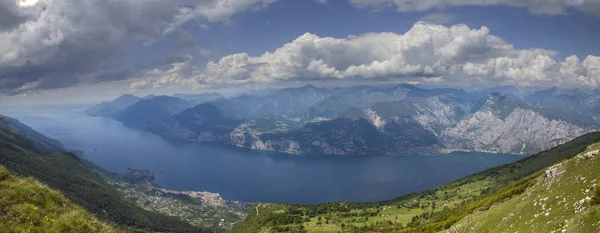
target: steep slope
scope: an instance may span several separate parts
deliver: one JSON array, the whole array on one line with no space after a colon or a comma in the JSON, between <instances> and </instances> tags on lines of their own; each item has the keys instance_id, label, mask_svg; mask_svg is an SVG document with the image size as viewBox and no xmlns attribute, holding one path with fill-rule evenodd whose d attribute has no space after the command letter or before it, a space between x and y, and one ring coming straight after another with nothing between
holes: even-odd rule
<instances>
[{"instance_id":1,"label":"steep slope","mask_svg":"<svg viewBox=\"0 0 600 233\"><path fill-rule=\"evenodd\" d=\"M258 150L265 150L264 145L260 139L260 135L271 133L279 133L288 132L297 129L303 125L301 122L281 116L273 114L268 114L262 117L247 121L237 126L234 130L229 133L229 139L224 141L226 144Z\"/></svg>"},{"instance_id":2,"label":"steep slope","mask_svg":"<svg viewBox=\"0 0 600 233\"><path fill-rule=\"evenodd\" d=\"M268 133L260 135L258 139L254 144L256 149L278 151L293 154L331 154L336 155L353 154L357 155L364 154L381 154L384 147L384 143L382 135L378 132L376 127L363 119L338 118L330 121L310 123L300 129L289 132L279 133Z\"/></svg>"},{"instance_id":3,"label":"steep slope","mask_svg":"<svg viewBox=\"0 0 600 233\"><path fill-rule=\"evenodd\" d=\"M600 142L589 146L586 150L575 157L556 164L544 170L543 174L532 178L526 191L488 209L483 211L475 211L467 216L450 228L447 232L500 232L508 229L517 232L600 232L600 190L598 178L600 178Z\"/></svg>"},{"instance_id":4,"label":"steep slope","mask_svg":"<svg viewBox=\"0 0 600 233\"><path fill-rule=\"evenodd\" d=\"M245 144L234 144L253 149L278 151L287 153L302 154L364 155L417 153L426 154L435 152L437 139L442 130L455 122L468 111L464 102L451 96L434 96L423 98L406 98L399 101L389 102L380 102L367 109L352 108L339 114L339 118L307 123L304 127L287 131L279 131L267 133L255 133L251 138L247 137L242 138L244 142L252 141L251 145Z\"/></svg>"},{"instance_id":5,"label":"steep slope","mask_svg":"<svg viewBox=\"0 0 600 233\"><path fill-rule=\"evenodd\" d=\"M64 149L62 143L56 140L47 137L15 119L8 117L0 115L0 127L11 131L16 133L23 137L33 141L33 142L37 148L46 151L63 151Z\"/></svg>"},{"instance_id":6,"label":"steep slope","mask_svg":"<svg viewBox=\"0 0 600 233\"><path fill-rule=\"evenodd\" d=\"M450 229L457 229L450 232L470 232L472 227L481 227L473 230L484 232L494 232L509 229L511 224L526 230L518 232L531 232L532 222L537 227L543 226L545 230L534 232L549 232L566 228L571 232L596 232L600 218L594 210L598 210L595 184L600 173L600 155L593 155L600 147L600 133L591 133L550 150L536 154L514 163L490 169L429 191L409 195L393 200L374 203L331 203L316 205L286 205L262 203L256 204L243 222L231 232L338 232L441 232ZM519 219L519 212L509 213L523 207L524 215ZM592 231L575 228L582 226L592 228ZM541 226L549 221L553 224Z\"/></svg>"},{"instance_id":7,"label":"steep slope","mask_svg":"<svg viewBox=\"0 0 600 233\"><path fill-rule=\"evenodd\" d=\"M132 105L140 100L141 98L128 94L126 94L121 96L114 100L107 102L103 102L99 104L93 106L85 110L85 113L92 116L110 116L114 114L120 110Z\"/></svg>"},{"instance_id":8,"label":"steep slope","mask_svg":"<svg viewBox=\"0 0 600 233\"><path fill-rule=\"evenodd\" d=\"M146 231L189 232L197 232L201 230L177 219L146 211L120 196L117 191L98 174L89 168L75 155L65 152L56 152L50 153L36 147L34 142L7 128L0 128L0 164L16 174L25 177L32 177L63 193L68 199L90 211L98 217L109 222L115 223L124 227Z\"/></svg>"},{"instance_id":9,"label":"steep slope","mask_svg":"<svg viewBox=\"0 0 600 233\"><path fill-rule=\"evenodd\" d=\"M213 103L204 103L188 109L161 122L151 127L150 130L159 134L190 141L223 141L228 139L228 135L241 121L235 119L231 119L223 115L220 109L216 107Z\"/></svg>"},{"instance_id":10,"label":"steep slope","mask_svg":"<svg viewBox=\"0 0 600 233\"><path fill-rule=\"evenodd\" d=\"M473 103L473 107L471 113L461 119L452 126L443 130L441 137L441 145L450 150L468 150L487 151L505 153L532 153L543 150L548 149L591 131L597 128L597 123L583 124L579 121L571 121L566 117L555 117L566 115L571 113L559 113L562 109L554 108L545 108L533 106L504 94L494 93L481 100Z\"/></svg>"},{"instance_id":11,"label":"steep slope","mask_svg":"<svg viewBox=\"0 0 600 233\"><path fill-rule=\"evenodd\" d=\"M116 232L112 227L102 222L82 208L74 204L65 198L61 193L51 189L33 178L19 178L0 165L0 213L2 213L0 224L0 228L4 232L112 232Z\"/></svg>"},{"instance_id":12,"label":"steep slope","mask_svg":"<svg viewBox=\"0 0 600 233\"><path fill-rule=\"evenodd\" d=\"M147 99L143 99L130 106L116 112L113 116L116 120L121 121L123 124L131 127L144 128L154 125L161 121L190 107L192 107L190 103L184 100L178 98L166 96L158 96Z\"/></svg>"}]
</instances>

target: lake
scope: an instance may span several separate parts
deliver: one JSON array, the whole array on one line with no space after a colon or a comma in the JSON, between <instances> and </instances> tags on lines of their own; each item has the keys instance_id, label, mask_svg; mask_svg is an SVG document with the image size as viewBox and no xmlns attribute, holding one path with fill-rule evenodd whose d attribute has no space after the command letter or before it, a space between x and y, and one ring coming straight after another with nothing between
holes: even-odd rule
<instances>
[{"instance_id":1,"label":"lake","mask_svg":"<svg viewBox=\"0 0 600 233\"><path fill-rule=\"evenodd\" d=\"M194 143L169 140L145 131L125 127L119 122L105 117L91 117L84 114L82 109L31 109L29 110L3 110L2 114L16 118L40 132L64 143L65 147L83 151L86 158L110 171L122 172L129 168L149 170L156 174L156 183L166 189L218 192L225 199L255 202L298 203L321 203L339 201L370 202L390 199L406 194L421 191L439 186L465 176L496 166L517 161L524 156L465 152L458 152L435 156L404 155L400 156L298 156L266 152L256 152L210 143Z\"/></svg>"}]
</instances>

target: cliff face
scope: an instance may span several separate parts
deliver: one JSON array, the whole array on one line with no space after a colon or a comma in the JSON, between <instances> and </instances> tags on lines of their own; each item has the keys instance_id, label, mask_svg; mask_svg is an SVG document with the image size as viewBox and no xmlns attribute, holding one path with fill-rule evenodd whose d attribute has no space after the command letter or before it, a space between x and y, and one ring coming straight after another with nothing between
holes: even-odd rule
<instances>
[{"instance_id":1,"label":"cliff face","mask_svg":"<svg viewBox=\"0 0 600 233\"><path fill-rule=\"evenodd\" d=\"M458 150L463 149L481 151L488 151L504 153L531 153L548 149L563 143L591 131L591 129L580 126L561 120L551 120L534 111L520 108L513 110L507 117L502 118L490 111L482 111L471 114L460 120L455 125L444 130L440 141L445 148Z\"/></svg>"}]
</instances>

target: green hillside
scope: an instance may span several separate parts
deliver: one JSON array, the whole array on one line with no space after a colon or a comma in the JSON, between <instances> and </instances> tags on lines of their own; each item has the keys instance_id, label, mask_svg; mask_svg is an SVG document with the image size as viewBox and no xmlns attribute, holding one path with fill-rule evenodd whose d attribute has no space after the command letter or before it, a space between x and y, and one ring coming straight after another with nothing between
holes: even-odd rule
<instances>
[{"instance_id":1,"label":"green hillside","mask_svg":"<svg viewBox=\"0 0 600 233\"><path fill-rule=\"evenodd\" d=\"M491 169L456 181L438 188L420 193L405 196L394 200L375 203L331 203L316 205L286 205L262 203L255 204L246 219L231 232L445 232L449 229L453 232L502 232L508 229L515 232L564 232L598 232L600 217L597 211L599 207L593 204L600 202L595 185L600 179L600 155L596 157L584 158L582 154L600 149L600 133L591 133L548 151L542 152L511 164ZM575 205L580 207L581 211L574 211Z\"/></svg>"},{"instance_id":2,"label":"green hillside","mask_svg":"<svg viewBox=\"0 0 600 233\"><path fill-rule=\"evenodd\" d=\"M47 152L36 146L37 144L14 131L0 127L0 164L15 174L21 177L33 177L52 188L61 192L70 200L86 209L99 218L108 222L117 224L121 228L131 231L150 232L202 232L202 229L191 225L175 217L171 217L147 211L138 206L133 202L124 198L118 191L93 170L88 167L76 156L71 153L63 152ZM0 211L0 218L4 215Z\"/></svg>"},{"instance_id":3,"label":"green hillside","mask_svg":"<svg viewBox=\"0 0 600 233\"><path fill-rule=\"evenodd\" d=\"M30 178L23 179L16 176L10 172L4 167L0 166L0 226L1 232L55 232L59 233L66 232L116 232L113 228L99 220L84 209L72 203L64 197L61 193L51 189L34 179Z\"/></svg>"}]
</instances>

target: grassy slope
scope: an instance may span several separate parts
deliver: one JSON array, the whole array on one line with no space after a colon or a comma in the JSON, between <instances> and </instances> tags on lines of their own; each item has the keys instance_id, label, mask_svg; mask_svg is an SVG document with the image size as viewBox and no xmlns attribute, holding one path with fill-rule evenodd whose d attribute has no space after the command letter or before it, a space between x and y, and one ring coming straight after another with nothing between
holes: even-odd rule
<instances>
[{"instance_id":1,"label":"grassy slope","mask_svg":"<svg viewBox=\"0 0 600 233\"><path fill-rule=\"evenodd\" d=\"M593 204L592 198L597 197L600 187L594 187L599 184L600 172L600 154L590 158L586 158L578 156L565 161L554 166L558 175L554 178L545 174L535 177L532 185L525 192L491 208L486 211L477 211L469 215L453 226L449 232L498 232L508 229L517 232L564 232L600 232L600 208L597 204ZM585 152L600 150L600 143L596 143ZM585 208L580 212L576 213L576 207ZM580 200L582 204L577 204Z\"/></svg>"},{"instance_id":2,"label":"grassy slope","mask_svg":"<svg viewBox=\"0 0 600 233\"><path fill-rule=\"evenodd\" d=\"M5 167L0 166L0 228L2 232L112 232L116 232L113 228L102 222L82 208L73 204L60 193L51 189L34 179L30 178L23 179L11 174Z\"/></svg>"},{"instance_id":3,"label":"grassy slope","mask_svg":"<svg viewBox=\"0 0 600 233\"><path fill-rule=\"evenodd\" d=\"M37 148L33 142L12 131L0 128L0 165L4 166L19 176L36 178L54 189L60 190L67 198L105 220L116 223L130 230L169 232L198 232L202 230L174 217L169 217L147 211L139 207L134 203L120 196L117 190L110 185L101 177L82 163L78 157L70 153L57 152L53 153L47 153Z\"/></svg>"},{"instance_id":4,"label":"grassy slope","mask_svg":"<svg viewBox=\"0 0 600 233\"><path fill-rule=\"evenodd\" d=\"M545 168L559 162L573 157L585 150L589 145L600 141L600 133L593 133L581 137L551 150L534 155L515 163L491 169L462 179L436 189L417 194L408 195L394 200L375 203L332 203L317 205L285 205L261 203L255 205L245 220L235 228L231 232L335 232L340 231L357 232L435 232L450 228L465 217L483 221L488 218L475 213L486 213L488 208L502 202L507 203L514 199L519 195L530 192L536 185ZM489 221L492 226L497 223ZM597 221L598 218L589 217ZM588 166L594 167L594 163Z\"/></svg>"}]
</instances>

